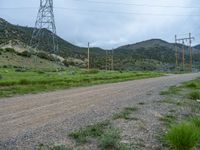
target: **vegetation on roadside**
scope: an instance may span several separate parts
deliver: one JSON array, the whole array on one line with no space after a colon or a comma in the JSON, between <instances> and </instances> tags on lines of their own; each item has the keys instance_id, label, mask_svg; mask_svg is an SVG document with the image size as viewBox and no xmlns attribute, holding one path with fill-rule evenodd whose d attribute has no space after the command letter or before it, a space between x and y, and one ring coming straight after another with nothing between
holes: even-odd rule
<instances>
[{"instance_id":1,"label":"vegetation on roadside","mask_svg":"<svg viewBox=\"0 0 200 150\"><path fill-rule=\"evenodd\" d=\"M50 146L42 144L39 145L39 150L74 150L72 148L68 147L67 147L64 145L54 145Z\"/></svg>"},{"instance_id":2,"label":"vegetation on roadside","mask_svg":"<svg viewBox=\"0 0 200 150\"><path fill-rule=\"evenodd\" d=\"M111 125L110 122L106 121L104 122L98 123L94 125L87 126L86 128L83 128L78 131L70 133L69 136L75 140L76 140L76 142L80 143L84 143L88 142L89 138L97 138L102 136L107 127Z\"/></svg>"},{"instance_id":3,"label":"vegetation on roadside","mask_svg":"<svg viewBox=\"0 0 200 150\"><path fill-rule=\"evenodd\" d=\"M131 120L136 119L137 121L137 118L132 117L131 114L139 109L136 107L127 107L125 108L120 112L116 114L114 114L113 118L114 120L119 119Z\"/></svg>"},{"instance_id":4,"label":"vegetation on roadside","mask_svg":"<svg viewBox=\"0 0 200 150\"><path fill-rule=\"evenodd\" d=\"M147 78L162 76L163 74L162 73L154 72L126 72L110 71L106 71L92 70L88 71L80 69L74 68L69 68L65 70L60 71L50 70L26 70L16 69L0 68L0 97L5 97L22 94L32 93L36 93L46 91L50 91L58 89L65 89L73 87L84 86L107 83L111 83L123 81L133 80Z\"/></svg>"},{"instance_id":5,"label":"vegetation on roadside","mask_svg":"<svg viewBox=\"0 0 200 150\"><path fill-rule=\"evenodd\" d=\"M199 143L200 145L200 118L194 118L190 121L184 122L174 126L167 132L166 136L166 140L169 145L176 150L190 150L197 146Z\"/></svg>"},{"instance_id":6,"label":"vegetation on roadside","mask_svg":"<svg viewBox=\"0 0 200 150\"><path fill-rule=\"evenodd\" d=\"M166 97L162 102L169 104L171 106L175 105L181 107L182 110L190 108L190 111L184 112L185 115L181 115L179 111L179 115L182 117L175 117L177 112L176 110L172 110L173 116L172 114L163 116L160 120L161 121L165 124L167 129L167 133L162 135L164 136L163 137L162 142L166 144L170 149L181 150L191 150L196 148L198 149L200 145L200 104L198 101L200 98L200 78L198 78L192 81L186 82L179 86L174 86L163 92L161 92L161 94L166 96Z\"/></svg>"}]
</instances>

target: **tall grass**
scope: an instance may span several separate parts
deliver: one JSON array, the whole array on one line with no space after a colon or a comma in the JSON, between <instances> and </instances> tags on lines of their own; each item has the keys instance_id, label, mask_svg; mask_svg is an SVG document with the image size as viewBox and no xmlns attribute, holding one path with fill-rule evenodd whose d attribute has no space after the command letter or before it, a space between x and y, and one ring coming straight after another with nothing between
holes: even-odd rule
<instances>
[{"instance_id":1,"label":"tall grass","mask_svg":"<svg viewBox=\"0 0 200 150\"><path fill-rule=\"evenodd\" d=\"M85 71L87 70L75 69L77 70L71 69L67 70L58 72L49 71L41 72L30 70L25 71L27 72L17 72L13 69L6 69L0 68L1 79L0 82L0 97L12 96L13 95L20 94L35 93L45 91L50 91L60 89L64 89L72 87L85 86L93 85L95 84L112 83L122 81L132 80L139 79L154 77L157 77L162 75L161 73L153 72L125 72L121 73L116 71L108 72L110 71L91 70L90 72Z\"/></svg>"},{"instance_id":2,"label":"tall grass","mask_svg":"<svg viewBox=\"0 0 200 150\"><path fill-rule=\"evenodd\" d=\"M200 99L200 91L194 91L190 93L189 94L189 98L192 98L190 99L195 100Z\"/></svg>"},{"instance_id":3,"label":"tall grass","mask_svg":"<svg viewBox=\"0 0 200 150\"><path fill-rule=\"evenodd\" d=\"M166 135L166 140L167 142L173 149L178 150L191 150L197 146L200 139L200 135L199 131L200 131L194 124L189 122L186 122L172 127Z\"/></svg>"}]
</instances>

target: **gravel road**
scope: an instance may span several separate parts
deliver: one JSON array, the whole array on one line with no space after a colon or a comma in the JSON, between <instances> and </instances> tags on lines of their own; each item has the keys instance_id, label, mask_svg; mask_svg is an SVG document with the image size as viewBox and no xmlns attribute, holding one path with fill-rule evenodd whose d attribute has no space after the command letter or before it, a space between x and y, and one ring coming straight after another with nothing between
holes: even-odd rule
<instances>
[{"instance_id":1,"label":"gravel road","mask_svg":"<svg viewBox=\"0 0 200 150\"><path fill-rule=\"evenodd\" d=\"M40 143L50 144L54 143L71 144L67 136L68 133L74 130L89 124L111 118L113 113L117 112L125 106L133 105L145 100L152 99L157 96L158 96L160 91L167 87L181 83L185 81L191 80L199 76L200 74L194 73L195 74L171 75L162 77L138 80L118 83L101 85L59 91L39 94L33 94L9 98L0 99L0 149L36 149Z\"/></svg>"}]
</instances>

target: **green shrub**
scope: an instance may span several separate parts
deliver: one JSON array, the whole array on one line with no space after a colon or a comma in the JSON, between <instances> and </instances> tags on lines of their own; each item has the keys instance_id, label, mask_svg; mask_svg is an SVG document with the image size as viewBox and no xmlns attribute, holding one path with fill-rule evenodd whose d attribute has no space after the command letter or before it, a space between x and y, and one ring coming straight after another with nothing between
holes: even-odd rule
<instances>
[{"instance_id":1,"label":"green shrub","mask_svg":"<svg viewBox=\"0 0 200 150\"><path fill-rule=\"evenodd\" d=\"M178 125L177 125L171 128L167 134L166 135L166 140L168 144L176 150L190 150L197 146L199 138L199 134L195 129L193 125L189 123L183 123Z\"/></svg>"},{"instance_id":2,"label":"green shrub","mask_svg":"<svg viewBox=\"0 0 200 150\"><path fill-rule=\"evenodd\" d=\"M30 82L26 79L21 79L19 82L19 84L24 85L30 84Z\"/></svg>"},{"instance_id":3,"label":"green shrub","mask_svg":"<svg viewBox=\"0 0 200 150\"><path fill-rule=\"evenodd\" d=\"M15 69L15 72L26 72L27 70L27 69L19 67Z\"/></svg>"},{"instance_id":4,"label":"green shrub","mask_svg":"<svg viewBox=\"0 0 200 150\"><path fill-rule=\"evenodd\" d=\"M200 132L200 117L194 117L190 119L191 123L193 123L195 127L197 127L199 130Z\"/></svg>"},{"instance_id":5,"label":"green shrub","mask_svg":"<svg viewBox=\"0 0 200 150\"><path fill-rule=\"evenodd\" d=\"M8 52L15 52L15 49L11 48L5 48L5 51Z\"/></svg>"},{"instance_id":6,"label":"green shrub","mask_svg":"<svg viewBox=\"0 0 200 150\"><path fill-rule=\"evenodd\" d=\"M197 88L197 84L193 82L192 83L188 83L186 86L190 88Z\"/></svg>"},{"instance_id":7,"label":"green shrub","mask_svg":"<svg viewBox=\"0 0 200 150\"><path fill-rule=\"evenodd\" d=\"M31 57L31 53L27 51L24 51L19 53L19 52L16 54L24 57Z\"/></svg>"},{"instance_id":8,"label":"green shrub","mask_svg":"<svg viewBox=\"0 0 200 150\"><path fill-rule=\"evenodd\" d=\"M121 112L114 115L113 118L113 119L117 120L115 119L123 119L128 120L137 119L129 116L133 113L133 112L138 110L138 108L134 107L127 107L125 108L121 111Z\"/></svg>"},{"instance_id":9,"label":"green shrub","mask_svg":"<svg viewBox=\"0 0 200 150\"><path fill-rule=\"evenodd\" d=\"M3 78L3 77L0 73L0 80L4 79Z\"/></svg>"},{"instance_id":10,"label":"green shrub","mask_svg":"<svg viewBox=\"0 0 200 150\"><path fill-rule=\"evenodd\" d=\"M87 142L88 138L91 137L99 137L104 133L105 127L106 129L109 124L109 122L105 121L107 122L100 123L96 123L98 124L88 126L85 128L83 128L76 132L74 132L68 135L71 137L76 140L76 141L80 143L84 143Z\"/></svg>"},{"instance_id":11,"label":"green shrub","mask_svg":"<svg viewBox=\"0 0 200 150\"><path fill-rule=\"evenodd\" d=\"M200 99L200 92L198 91L193 91L195 92L191 92L189 95L190 98L194 100Z\"/></svg>"},{"instance_id":12,"label":"green shrub","mask_svg":"<svg viewBox=\"0 0 200 150\"><path fill-rule=\"evenodd\" d=\"M37 53L37 56L43 59L48 59L46 60L54 61L56 59L54 57L50 55L45 52L40 51L40 52Z\"/></svg>"},{"instance_id":13,"label":"green shrub","mask_svg":"<svg viewBox=\"0 0 200 150\"><path fill-rule=\"evenodd\" d=\"M67 147L64 145L55 145L51 146L42 144L39 145L39 150L72 150L72 149Z\"/></svg>"},{"instance_id":14,"label":"green shrub","mask_svg":"<svg viewBox=\"0 0 200 150\"><path fill-rule=\"evenodd\" d=\"M107 130L107 132L105 132L105 133L101 135L100 140L100 145L99 145L102 150L114 150L118 149L120 140L120 135L118 130L116 129L110 128L112 129Z\"/></svg>"}]
</instances>

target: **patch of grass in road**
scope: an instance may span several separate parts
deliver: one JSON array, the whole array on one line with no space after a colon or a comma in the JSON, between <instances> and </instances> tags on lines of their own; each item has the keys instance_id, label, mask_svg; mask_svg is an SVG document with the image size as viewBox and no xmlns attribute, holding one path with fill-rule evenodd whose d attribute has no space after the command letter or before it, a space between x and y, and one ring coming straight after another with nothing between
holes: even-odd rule
<instances>
[{"instance_id":1,"label":"patch of grass in road","mask_svg":"<svg viewBox=\"0 0 200 150\"><path fill-rule=\"evenodd\" d=\"M99 140L100 143L99 146L102 150L115 150L119 148L120 147L119 142L120 144L120 133L117 129L110 127L112 128L109 128L106 132L102 134Z\"/></svg>"},{"instance_id":2,"label":"patch of grass in road","mask_svg":"<svg viewBox=\"0 0 200 150\"><path fill-rule=\"evenodd\" d=\"M195 100L200 99L200 91L193 91L188 94L190 99Z\"/></svg>"},{"instance_id":3,"label":"patch of grass in road","mask_svg":"<svg viewBox=\"0 0 200 150\"><path fill-rule=\"evenodd\" d=\"M176 117L173 115L168 114L163 116L159 119L159 120L165 124L165 125L170 126L172 124L176 121Z\"/></svg>"},{"instance_id":4,"label":"patch of grass in road","mask_svg":"<svg viewBox=\"0 0 200 150\"><path fill-rule=\"evenodd\" d=\"M185 101L184 100L180 100L176 98L168 97L164 98L166 99L160 101L161 103L174 104L178 106L179 106L183 105Z\"/></svg>"},{"instance_id":5,"label":"patch of grass in road","mask_svg":"<svg viewBox=\"0 0 200 150\"><path fill-rule=\"evenodd\" d=\"M110 123L109 121L105 121L105 122L94 124L96 125L91 125L81 129L78 131L73 132L69 134L69 137L74 138L72 139L76 140L77 143L84 143L88 142L88 139L91 138L95 138L100 137L103 133L104 135L104 132L109 125L110 127Z\"/></svg>"},{"instance_id":6,"label":"patch of grass in road","mask_svg":"<svg viewBox=\"0 0 200 150\"><path fill-rule=\"evenodd\" d=\"M191 82L188 83L187 82L185 86L189 88L196 89L198 87L197 83Z\"/></svg>"},{"instance_id":7,"label":"patch of grass in road","mask_svg":"<svg viewBox=\"0 0 200 150\"><path fill-rule=\"evenodd\" d=\"M172 86L167 90L162 91L161 90L160 95L169 95L176 94L181 91L181 87L179 86Z\"/></svg>"},{"instance_id":8,"label":"patch of grass in road","mask_svg":"<svg viewBox=\"0 0 200 150\"><path fill-rule=\"evenodd\" d=\"M171 128L169 130L165 136L166 143L170 144L168 145L170 146L177 150L190 150L198 146L199 143L200 145L200 119L198 118L194 118L190 121L184 122L174 126Z\"/></svg>"},{"instance_id":9,"label":"patch of grass in road","mask_svg":"<svg viewBox=\"0 0 200 150\"><path fill-rule=\"evenodd\" d=\"M67 147L64 145L56 145L50 146L42 144L40 144L39 149L40 150L74 150L72 149L73 148Z\"/></svg>"},{"instance_id":10,"label":"patch of grass in road","mask_svg":"<svg viewBox=\"0 0 200 150\"><path fill-rule=\"evenodd\" d=\"M121 138L120 133L120 131L112 126L112 124L108 121L104 121L106 122L99 123L89 126L86 127L74 132L69 134L69 138L70 137L75 140L78 144L86 144L84 143L89 142L90 139L96 139L98 144L99 149L104 150L129 150L129 147L125 145L120 143Z\"/></svg>"},{"instance_id":11,"label":"patch of grass in road","mask_svg":"<svg viewBox=\"0 0 200 150\"><path fill-rule=\"evenodd\" d=\"M138 108L136 107L127 107L123 109L120 113L114 114L113 118L114 120L119 119L132 120L136 119L136 118L129 116L134 112L138 110Z\"/></svg>"},{"instance_id":12,"label":"patch of grass in road","mask_svg":"<svg viewBox=\"0 0 200 150\"><path fill-rule=\"evenodd\" d=\"M140 102L137 104L141 105L145 105L145 102Z\"/></svg>"},{"instance_id":13,"label":"patch of grass in road","mask_svg":"<svg viewBox=\"0 0 200 150\"><path fill-rule=\"evenodd\" d=\"M157 77L164 75L164 74L156 72L133 72L129 71L125 72L111 71L99 71L101 70L96 71L86 72L85 70L73 68L70 68L63 71L55 72L57 71L47 70L42 71L32 70L28 70L21 72L11 69L0 68L0 73L1 77L0 82L0 97L7 97L17 95L32 93L36 93L46 91L51 91L59 89L65 89L73 87L86 86L99 84L110 83L132 80L148 78Z\"/></svg>"}]
</instances>

